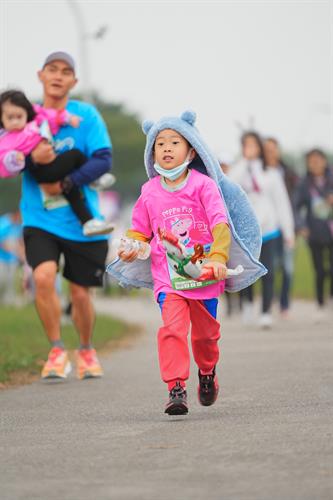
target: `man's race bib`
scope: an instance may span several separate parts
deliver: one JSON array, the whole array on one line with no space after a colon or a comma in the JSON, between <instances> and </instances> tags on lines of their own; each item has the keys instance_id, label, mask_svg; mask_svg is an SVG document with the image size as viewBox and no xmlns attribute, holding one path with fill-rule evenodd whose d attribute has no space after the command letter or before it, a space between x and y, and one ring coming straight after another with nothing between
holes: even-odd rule
<instances>
[{"instance_id":1,"label":"man's race bib","mask_svg":"<svg viewBox=\"0 0 333 500\"><path fill-rule=\"evenodd\" d=\"M42 201L44 209L49 210L51 210L63 207L68 205L68 201L61 195L50 195L44 192L42 188L40 188L41 193L42 197Z\"/></svg>"}]
</instances>

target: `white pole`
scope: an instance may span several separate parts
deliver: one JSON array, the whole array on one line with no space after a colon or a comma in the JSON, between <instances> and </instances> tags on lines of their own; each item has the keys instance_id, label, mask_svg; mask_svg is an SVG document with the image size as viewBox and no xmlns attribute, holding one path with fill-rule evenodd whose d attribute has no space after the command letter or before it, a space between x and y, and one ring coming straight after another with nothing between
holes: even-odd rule
<instances>
[{"instance_id":1,"label":"white pole","mask_svg":"<svg viewBox=\"0 0 333 500\"><path fill-rule=\"evenodd\" d=\"M82 95L83 99L89 102L92 100L90 83L89 64L89 57L87 43L87 32L85 28L84 19L81 10L77 1L75 0L67 0L69 5L73 12L76 25L77 29L79 49L81 69L80 72L80 78L82 91Z\"/></svg>"}]
</instances>

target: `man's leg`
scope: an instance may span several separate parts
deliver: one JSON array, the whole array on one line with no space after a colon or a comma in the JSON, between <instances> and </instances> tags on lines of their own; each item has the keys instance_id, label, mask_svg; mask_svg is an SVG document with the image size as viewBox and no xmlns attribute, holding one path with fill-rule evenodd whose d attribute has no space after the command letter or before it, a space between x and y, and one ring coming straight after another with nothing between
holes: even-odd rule
<instances>
[{"instance_id":1,"label":"man's leg","mask_svg":"<svg viewBox=\"0 0 333 500\"><path fill-rule=\"evenodd\" d=\"M95 314L90 293L90 288L72 283L70 283L70 290L72 305L72 319L79 334L80 342L80 347L77 353L76 359L77 365L77 375L79 379L91 378L96 377L101 377L103 373L102 368L97 357L96 351L92 346L92 338L95 319Z\"/></svg>"},{"instance_id":2,"label":"man's leg","mask_svg":"<svg viewBox=\"0 0 333 500\"><path fill-rule=\"evenodd\" d=\"M72 318L79 335L81 346L91 346L92 337L95 320L95 314L91 298L90 289L70 282L70 290L72 305Z\"/></svg>"},{"instance_id":3,"label":"man's leg","mask_svg":"<svg viewBox=\"0 0 333 500\"><path fill-rule=\"evenodd\" d=\"M44 328L52 347L49 353L48 358L43 368L41 375L43 379L66 378L71 369L71 365L61 339L60 330L61 307L60 300L56 291L55 283L57 271L57 263L53 261L46 261L37 266L33 272L36 290L35 291L35 298L36 308Z\"/></svg>"},{"instance_id":4,"label":"man's leg","mask_svg":"<svg viewBox=\"0 0 333 500\"><path fill-rule=\"evenodd\" d=\"M35 298L36 308L46 333L50 342L53 343L60 340L60 329L61 307L60 301L56 291L55 284L57 269L57 263L53 261L48 261L42 263L35 268L33 275L36 289L35 294Z\"/></svg>"},{"instance_id":5,"label":"man's leg","mask_svg":"<svg viewBox=\"0 0 333 500\"><path fill-rule=\"evenodd\" d=\"M105 267L105 263L108 246L106 241L84 242L73 242L62 240L62 248L65 258L64 277L70 282L70 291L72 306L72 317L80 338L80 345L77 355L77 375L79 379L98 377L102 376L102 369L95 351L92 346L92 339L95 320L95 315L90 290L91 287L101 287L103 284L103 279Z\"/></svg>"}]
</instances>

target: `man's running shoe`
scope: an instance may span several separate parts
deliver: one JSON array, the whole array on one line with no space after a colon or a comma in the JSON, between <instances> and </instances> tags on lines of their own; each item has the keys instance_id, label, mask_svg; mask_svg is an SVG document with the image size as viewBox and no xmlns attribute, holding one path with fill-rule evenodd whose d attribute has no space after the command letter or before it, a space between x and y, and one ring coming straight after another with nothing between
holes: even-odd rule
<instances>
[{"instance_id":1,"label":"man's running shoe","mask_svg":"<svg viewBox=\"0 0 333 500\"><path fill-rule=\"evenodd\" d=\"M44 365L41 375L42 379L65 379L71 370L71 364L69 361L67 352L63 349L59 347L54 347L49 351L48 359Z\"/></svg>"},{"instance_id":2,"label":"man's running shoe","mask_svg":"<svg viewBox=\"0 0 333 500\"><path fill-rule=\"evenodd\" d=\"M84 223L83 226L83 234L86 236L93 236L97 235L108 234L113 231L115 226L112 223L95 218L93 218Z\"/></svg>"},{"instance_id":3,"label":"man's running shoe","mask_svg":"<svg viewBox=\"0 0 333 500\"><path fill-rule=\"evenodd\" d=\"M215 366L211 375L202 375L200 371L198 372L199 378L198 396L200 404L204 406L209 406L215 403L218 395L219 389L218 381L215 372Z\"/></svg>"},{"instance_id":4,"label":"man's running shoe","mask_svg":"<svg viewBox=\"0 0 333 500\"><path fill-rule=\"evenodd\" d=\"M77 377L80 379L102 377L103 373L101 366L96 353L95 349L82 349L77 352Z\"/></svg>"},{"instance_id":5,"label":"man's running shoe","mask_svg":"<svg viewBox=\"0 0 333 500\"><path fill-rule=\"evenodd\" d=\"M169 394L169 400L166 406L165 413L172 415L184 415L188 413L187 397L187 393L185 389L181 386L178 381L175 386L171 390Z\"/></svg>"}]
</instances>

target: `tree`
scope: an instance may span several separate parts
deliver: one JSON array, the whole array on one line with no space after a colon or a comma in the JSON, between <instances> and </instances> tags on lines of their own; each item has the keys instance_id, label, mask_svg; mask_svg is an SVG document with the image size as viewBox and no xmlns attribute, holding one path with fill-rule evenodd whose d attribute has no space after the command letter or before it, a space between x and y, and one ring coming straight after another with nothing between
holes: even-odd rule
<instances>
[{"instance_id":1,"label":"tree","mask_svg":"<svg viewBox=\"0 0 333 500\"><path fill-rule=\"evenodd\" d=\"M124 198L133 199L137 197L140 192L141 185L148 179L145 171L143 158L145 143L145 137L141 129L139 118L134 114L130 113L124 109L123 105L108 103L95 99L96 104L102 115L107 125L113 144L113 172L117 178L117 182L115 188Z\"/></svg>"},{"instance_id":2,"label":"tree","mask_svg":"<svg viewBox=\"0 0 333 500\"><path fill-rule=\"evenodd\" d=\"M0 215L8 212L12 212L17 210L19 206L21 187L21 179L19 175L18 177L14 178L4 179L0 179Z\"/></svg>"}]
</instances>

